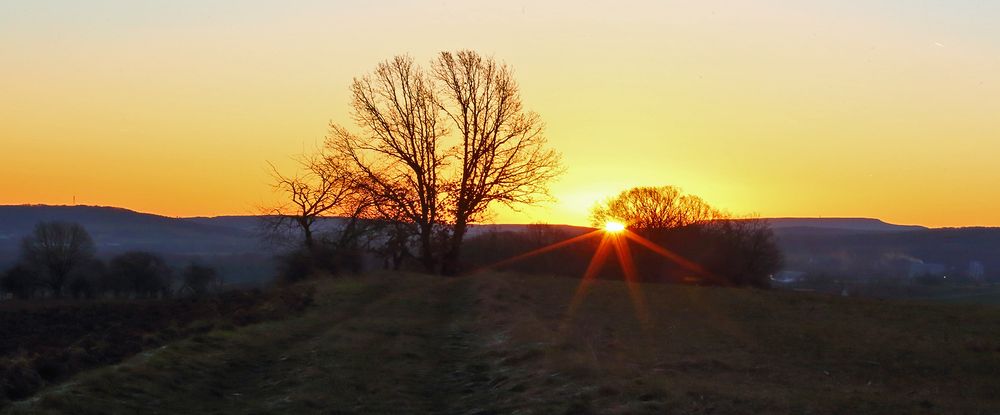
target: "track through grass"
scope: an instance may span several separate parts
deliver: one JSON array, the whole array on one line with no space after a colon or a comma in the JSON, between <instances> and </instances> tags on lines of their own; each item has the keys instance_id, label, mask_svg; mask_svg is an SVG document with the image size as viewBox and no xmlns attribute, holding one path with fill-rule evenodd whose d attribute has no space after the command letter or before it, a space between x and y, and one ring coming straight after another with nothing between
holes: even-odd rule
<instances>
[{"instance_id":1,"label":"track through grass","mask_svg":"<svg viewBox=\"0 0 1000 415\"><path fill-rule=\"evenodd\" d=\"M624 283L597 281L574 314L567 312L578 281L573 279L488 273L464 278L389 274L318 282L317 305L302 317L202 335L140 355L122 364L85 373L8 410L13 413L220 413L366 414L370 413L501 414L509 413L848 414L1000 414L996 380L1000 372L1000 308L862 300L749 290L652 285L642 286L651 319L639 321Z\"/></svg>"}]
</instances>

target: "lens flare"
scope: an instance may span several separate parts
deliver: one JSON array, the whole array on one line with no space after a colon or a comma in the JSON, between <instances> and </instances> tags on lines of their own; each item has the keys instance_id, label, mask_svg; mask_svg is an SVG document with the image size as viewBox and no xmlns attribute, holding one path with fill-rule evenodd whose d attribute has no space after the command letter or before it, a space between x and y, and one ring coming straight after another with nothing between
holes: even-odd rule
<instances>
[{"instance_id":1,"label":"lens flare","mask_svg":"<svg viewBox=\"0 0 1000 415\"><path fill-rule=\"evenodd\" d=\"M609 221L605 223L604 228L605 231L611 233L618 233L623 232L626 228L625 224L615 221Z\"/></svg>"},{"instance_id":2,"label":"lens flare","mask_svg":"<svg viewBox=\"0 0 1000 415\"><path fill-rule=\"evenodd\" d=\"M580 243L587 239L600 236L600 241L570 302L567 318L572 319L586 296L591 285L604 265L611 251L615 252L618 262L622 269L631 299L635 308L636 316L644 326L650 323L650 316L640 283L641 280L632 257L630 243L634 243L651 251L679 265L692 273L692 281L706 280L724 284L722 280L718 279L698 264L627 229L624 223L616 221L607 221L602 229L598 229L545 246L481 268L477 271L498 268L539 255Z\"/></svg>"}]
</instances>

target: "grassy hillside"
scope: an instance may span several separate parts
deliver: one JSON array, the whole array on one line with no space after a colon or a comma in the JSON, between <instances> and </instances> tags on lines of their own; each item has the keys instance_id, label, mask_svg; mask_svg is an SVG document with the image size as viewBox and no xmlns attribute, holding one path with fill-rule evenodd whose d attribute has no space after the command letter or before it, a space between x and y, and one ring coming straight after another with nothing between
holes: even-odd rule
<instances>
[{"instance_id":1,"label":"grassy hillside","mask_svg":"<svg viewBox=\"0 0 1000 415\"><path fill-rule=\"evenodd\" d=\"M949 413L990 414L1000 412L997 383L1000 367L1000 308L990 307L868 301L748 290L650 285L641 288L648 309L638 315L623 282L598 281L573 313L567 312L578 281L572 279L493 274L457 279L407 275L383 275L319 283L316 308L299 318L210 333L168 345L113 367L92 371L8 409L9 413L540 413L772 413L849 414Z\"/></svg>"}]
</instances>

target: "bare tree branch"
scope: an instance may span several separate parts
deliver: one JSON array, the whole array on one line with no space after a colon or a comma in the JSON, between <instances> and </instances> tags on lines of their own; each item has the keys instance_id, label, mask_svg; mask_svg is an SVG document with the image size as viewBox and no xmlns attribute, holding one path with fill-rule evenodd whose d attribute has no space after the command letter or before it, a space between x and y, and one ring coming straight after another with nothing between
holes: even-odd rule
<instances>
[{"instance_id":1,"label":"bare tree branch","mask_svg":"<svg viewBox=\"0 0 1000 415\"><path fill-rule=\"evenodd\" d=\"M433 272L437 263L433 238L435 229L442 221L442 187L439 175L445 166L445 157L439 146L440 140L447 132L439 123L440 111L431 81L409 57L399 55L393 59L380 63L372 74L355 79L352 85L352 114L356 123L363 131L363 135L355 135L339 125L331 125L331 132L327 139L327 147L334 154L353 163L363 178L359 182L374 201L373 205L384 219L415 223L420 241L420 259L427 271Z\"/></svg>"},{"instance_id":2,"label":"bare tree branch","mask_svg":"<svg viewBox=\"0 0 1000 415\"><path fill-rule=\"evenodd\" d=\"M457 273L461 245L468 225L481 219L495 201L513 207L524 204L532 204L549 197L547 184L562 172L559 154L547 148L542 124L538 115L523 108L517 84L509 67L472 51L465 50L454 53L442 52L432 65L434 77L439 83L442 109L453 123L460 142L451 152L460 164L460 172L448 182L448 205L454 220L454 229L446 256L445 273Z\"/></svg>"}]
</instances>

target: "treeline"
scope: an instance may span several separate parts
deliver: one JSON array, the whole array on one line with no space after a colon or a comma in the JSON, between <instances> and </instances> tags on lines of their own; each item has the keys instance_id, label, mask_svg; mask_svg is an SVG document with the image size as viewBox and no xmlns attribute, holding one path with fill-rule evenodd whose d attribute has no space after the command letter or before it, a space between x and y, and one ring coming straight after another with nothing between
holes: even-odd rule
<instances>
[{"instance_id":1,"label":"treeline","mask_svg":"<svg viewBox=\"0 0 1000 415\"><path fill-rule=\"evenodd\" d=\"M123 253L104 261L97 257L96 247L89 233L80 224L64 222L39 222L32 233L22 240L20 261L0 275L0 298L8 296L20 299L43 298L64 298L91 299L111 297L118 298L164 298L181 295L192 296L202 296L221 287L222 281L214 268L192 263L178 271L173 270L158 254L136 251Z\"/></svg>"},{"instance_id":2,"label":"treeline","mask_svg":"<svg viewBox=\"0 0 1000 415\"><path fill-rule=\"evenodd\" d=\"M525 232L493 232L470 239L467 246L468 260L473 268L495 268L514 271L579 277L585 274L607 238L619 238L619 244L627 244L626 251L621 257L614 253L607 255L604 266L598 269L597 277L619 279L626 277L622 260L629 261L638 281L716 285L769 287L772 275L781 268L782 256L767 221L749 218L735 218L713 208L696 196L683 194L676 186L633 188L600 204L592 211L592 223L599 228L608 222L624 224L627 230L621 234L597 234L588 238L586 231L570 230L566 227L538 224L529 226ZM579 242L559 246L560 242L579 237Z\"/></svg>"},{"instance_id":3,"label":"treeline","mask_svg":"<svg viewBox=\"0 0 1000 415\"><path fill-rule=\"evenodd\" d=\"M674 186L633 188L601 203L593 209L592 222L596 229L543 224L528 225L521 231L492 231L472 236L465 243L460 264L467 273L490 269L539 274L578 277L584 276L605 242L604 265L596 269L598 278L625 279L622 260L607 242L611 238L627 246L627 257L639 281L738 286L769 287L772 275L780 269L783 257L767 221L750 218L737 218L713 208L696 196L685 194ZM407 254L415 245L402 238L393 238L393 230L408 224L373 221L350 222L345 218L339 227L329 227L315 234L312 249L300 248L281 258L281 275L300 279L317 270L334 274L340 272L356 272L367 265L381 268L421 270L418 258ZM603 229L608 221L625 225L626 232L616 233ZM343 230L349 227L355 229L346 238ZM439 238L435 243L445 243L447 239Z\"/></svg>"}]
</instances>

